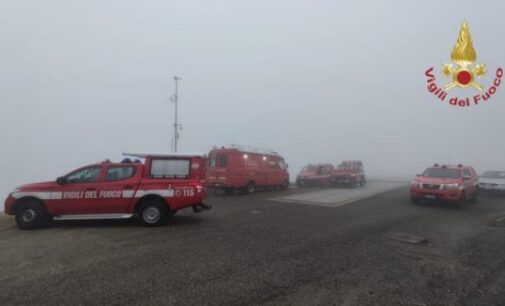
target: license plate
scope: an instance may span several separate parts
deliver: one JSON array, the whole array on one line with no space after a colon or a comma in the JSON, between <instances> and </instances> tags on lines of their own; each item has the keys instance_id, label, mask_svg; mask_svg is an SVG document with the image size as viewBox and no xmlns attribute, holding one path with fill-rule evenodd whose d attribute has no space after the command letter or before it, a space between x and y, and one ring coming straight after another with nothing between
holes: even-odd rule
<instances>
[{"instance_id":1,"label":"license plate","mask_svg":"<svg viewBox=\"0 0 505 306\"><path fill-rule=\"evenodd\" d=\"M436 199L436 196L434 195L426 195L425 198L428 199Z\"/></svg>"}]
</instances>

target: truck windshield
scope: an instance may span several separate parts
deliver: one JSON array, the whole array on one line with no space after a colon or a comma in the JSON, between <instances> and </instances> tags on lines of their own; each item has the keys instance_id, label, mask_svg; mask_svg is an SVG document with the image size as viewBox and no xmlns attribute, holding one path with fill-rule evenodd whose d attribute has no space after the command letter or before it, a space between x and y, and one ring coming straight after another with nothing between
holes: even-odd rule
<instances>
[{"instance_id":1,"label":"truck windshield","mask_svg":"<svg viewBox=\"0 0 505 306\"><path fill-rule=\"evenodd\" d=\"M456 178L460 177L460 171L457 169L437 168L428 168L423 174L422 176L426 177L441 178Z\"/></svg>"},{"instance_id":2,"label":"truck windshield","mask_svg":"<svg viewBox=\"0 0 505 306\"><path fill-rule=\"evenodd\" d=\"M304 172L313 172L317 170L317 166L313 165L307 165L303 167L301 171Z\"/></svg>"}]
</instances>

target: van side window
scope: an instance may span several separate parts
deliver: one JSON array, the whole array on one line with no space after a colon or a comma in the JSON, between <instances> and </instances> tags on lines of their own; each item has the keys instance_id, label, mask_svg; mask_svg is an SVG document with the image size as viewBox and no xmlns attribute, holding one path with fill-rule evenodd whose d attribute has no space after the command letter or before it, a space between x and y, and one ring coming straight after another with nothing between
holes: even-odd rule
<instances>
[{"instance_id":1,"label":"van side window","mask_svg":"<svg viewBox=\"0 0 505 306\"><path fill-rule=\"evenodd\" d=\"M268 163L270 167L270 168L274 168L275 169L280 168L280 166L277 161L269 161Z\"/></svg>"},{"instance_id":2,"label":"van side window","mask_svg":"<svg viewBox=\"0 0 505 306\"><path fill-rule=\"evenodd\" d=\"M227 167L228 165L228 156L223 154L218 156L218 167Z\"/></svg>"},{"instance_id":3,"label":"van side window","mask_svg":"<svg viewBox=\"0 0 505 306\"><path fill-rule=\"evenodd\" d=\"M190 160L186 159L153 159L151 165L151 176L155 178L189 178L190 170Z\"/></svg>"},{"instance_id":4,"label":"van side window","mask_svg":"<svg viewBox=\"0 0 505 306\"><path fill-rule=\"evenodd\" d=\"M464 176L472 176L472 174L469 169L464 169Z\"/></svg>"}]
</instances>

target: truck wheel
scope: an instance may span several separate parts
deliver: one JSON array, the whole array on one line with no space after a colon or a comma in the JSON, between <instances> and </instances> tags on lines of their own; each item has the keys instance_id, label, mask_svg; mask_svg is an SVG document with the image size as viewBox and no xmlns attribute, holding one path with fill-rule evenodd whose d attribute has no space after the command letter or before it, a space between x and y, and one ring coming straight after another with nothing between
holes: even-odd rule
<instances>
[{"instance_id":1,"label":"truck wheel","mask_svg":"<svg viewBox=\"0 0 505 306\"><path fill-rule=\"evenodd\" d=\"M281 187L282 190L287 190L289 187L289 181L287 180L285 181L284 181Z\"/></svg>"},{"instance_id":2,"label":"truck wheel","mask_svg":"<svg viewBox=\"0 0 505 306\"><path fill-rule=\"evenodd\" d=\"M44 206L39 202L35 200L28 200L19 204L20 206L16 208L16 212L15 219L17 224L20 229L27 230L33 229L40 228L47 226L50 220L50 218Z\"/></svg>"},{"instance_id":3,"label":"truck wheel","mask_svg":"<svg viewBox=\"0 0 505 306\"><path fill-rule=\"evenodd\" d=\"M165 204L160 201L156 200L146 200L141 206L139 210L139 214L140 220L142 225L147 226L155 226L163 224L166 220L167 216L167 208Z\"/></svg>"},{"instance_id":4,"label":"truck wheel","mask_svg":"<svg viewBox=\"0 0 505 306\"><path fill-rule=\"evenodd\" d=\"M255 183L251 181L251 182L248 183L246 187L246 192L249 194L253 194L255 191Z\"/></svg>"},{"instance_id":5,"label":"truck wheel","mask_svg":"<svg viewBox=\"0 0 505 306\"><path fill-rule=\"evenodd\" d=\"M468 200L466 195L466 191L463 191L460 199L457 204L458 204L458 205L461 209L462 204L463 206L467 200Z\"/></svg>"},{"instance_id":6,"label":"truck wheel","mask_svg":"<svg viewBox=\"0 0 505 306\"><path fill-rule=\"evenodd\" d=\"M351 188L356 188L358 185L358 183L356 179L355 179L351 181Z\"/></svg>"}]
</instances>

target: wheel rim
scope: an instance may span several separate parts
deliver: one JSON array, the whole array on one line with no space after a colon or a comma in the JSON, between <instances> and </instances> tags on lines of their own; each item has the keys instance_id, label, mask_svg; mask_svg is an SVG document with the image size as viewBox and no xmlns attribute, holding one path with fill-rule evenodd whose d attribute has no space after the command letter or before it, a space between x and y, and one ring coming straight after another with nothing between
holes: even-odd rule
<instances>
[{"instance_id":1,"label":"wheel rim","mask_svg":"<svg viewBox=\"0 0 505 306\"><path fill-rule=\"evenodd\" d=\"M35 220L36 216L36 214L35 210L31 209L27 209L22 213L21 218L24 223L31 223Z\"/></svg>"},{"instance_id":2,"label":"wheel rim","mask_svg":"<svg viewBox=\"0 0 505 306\"><path fill-rule=\"evenodd\" d=\"M161 212L159 208L154 206L151 206L144 209L143 214L143 219L148 223L155 223L159 220L161 216Z\"/></svg>"}]
</instances>

